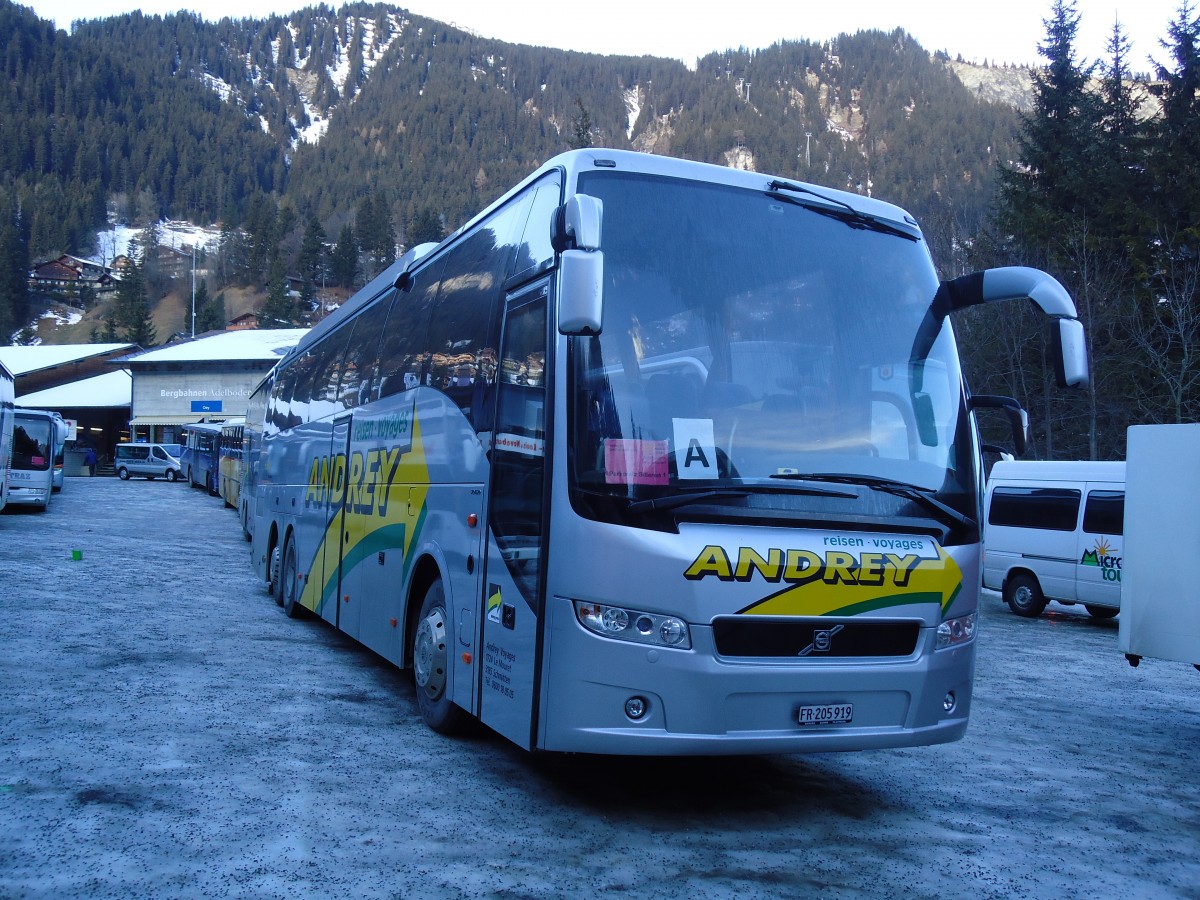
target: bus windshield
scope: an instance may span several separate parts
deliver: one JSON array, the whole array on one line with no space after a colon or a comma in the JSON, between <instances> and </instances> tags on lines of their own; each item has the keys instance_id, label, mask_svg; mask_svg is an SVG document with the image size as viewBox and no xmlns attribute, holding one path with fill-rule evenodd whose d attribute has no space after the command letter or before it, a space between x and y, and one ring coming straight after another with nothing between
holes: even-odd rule
<instances>
[{"instance_id":1,"label":"bus windshield","mask_svg":"<svg viewBox=\"0 0 1200 900\"><path fill-rule=\"evenodd\" d=\"M578 189L603 201L604 309L600 335L572 338L569 427L572 435L571 489L574 506L589 517L630 523L624 512L689 493L739 504L746 496L772 495L815 507L858 504L862 487L916 488L965 517L977 516L971 437L952 330L928 315L939 281L919 233L848 215L844 204L799 203L775 191L758 191L606 170L581 176ZM929 509L895 494L871 501L879 516L928 515Z\"/></svg>"},{"instance_id":2,"label":"bus windshield","mask_svg":"<svg viewBox=\"0 0 1200 900\"><path fill-rule=\"evenodd\" d=\"M14 430L12 457L12 468L16 470L37 471L44 471L50 468L51 462L52 432L52 422L47 418L18 418Z\"/></svg>"}]
</instances>

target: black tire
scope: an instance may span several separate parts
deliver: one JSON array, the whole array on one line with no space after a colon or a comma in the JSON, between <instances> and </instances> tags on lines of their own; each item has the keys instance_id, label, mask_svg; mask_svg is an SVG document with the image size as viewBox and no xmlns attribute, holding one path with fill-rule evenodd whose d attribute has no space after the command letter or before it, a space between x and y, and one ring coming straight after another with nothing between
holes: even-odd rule
<instances>
[{"instance_id":1,"label":"black tire","mask_svg":"<svg viewBox=\"0 0 1200 900\"><path fill-rule=\"evenodd\" d=\"M282 546L276 545L272 550L269 558L268 577L268 592L275 600L278 605L282 606L282 601L280 591L280 579L282 564Z\"/></svg>"},{"instance_id":2,"label":"black tire","mask_svg":"<svg viewBox=\"0 0 1200 900\"><path fill-rule=\"evenodd\" d=\"M178 473L172 469L168 469L165 474L165 477L168 482L174 482L178 480Z\"/></svg>"},{"instance_id":3,"label":"black tire","mask_svg":"<svg viewBox=\"0 0 1200 900\"><path fill-rule=\"evenodd\" d=\"M283 555L280 573L278 601L289 618L297 618L301 616L304 610L299 601L300 597L300 591L298 575L297 556L294 538L289 534Z\"/></svg>"},{"instance_id":4,"label":"black tire","mask_svg":"<svg viewBox=\"0 0 1200 900\"><path fill-rule=\"evenodd\" d=\"M452 735L467 733L471 729L472 719L466 711L452 702L447 692L449 674L451 637L448 632L448 623L443 584L439 579L429 586L423 599L411 646L415 690L419 708L423 719L432 730L441 734Z\"/></svg>"},{"instance_id":5,"label":"black tire","mask_svg":"<svg viewBox=\"0 0 1200 900\"><path fill-rule=\"evenodd\" d=\"M1118 615L1120 609L1087 604L1085 604L1085 608L1091 617L1101 620L1111 619Z\"/></svg>"},{"instance_id":6,"label":"black tire","mask_svg":"<svg viewBox=\"0 0 1200 900\"><path fill-rule=\"evenodd\" d=\"M1011 576L1006 580L1004 588L1004 598L1013 613L1019 616L1031 618L1036 618L1042 613L1048 602L1044 596L1039 584L1033 576L1023 573Z\"/></svg>"},{"instance_id":7,"label":"black tire","mask_svg":"<svg viewBox=\"0 0 1200 900\"><path fill-rule=\"evenodd\" d=\"M124 467L120 467L117 471L117 474L120 480L129 480L130 476L128 469Z\"/></svg>"}]
</instances>

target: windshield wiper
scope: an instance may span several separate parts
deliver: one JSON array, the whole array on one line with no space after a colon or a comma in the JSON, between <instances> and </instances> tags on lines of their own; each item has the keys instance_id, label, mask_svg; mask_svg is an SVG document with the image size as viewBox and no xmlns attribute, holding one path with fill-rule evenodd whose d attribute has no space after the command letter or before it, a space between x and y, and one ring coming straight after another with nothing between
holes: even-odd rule
<instances>
[{"instance_id":1,"label":"windshield wiper","mask_svg":"<svg viewBox=\"0 0 1200 900\"><path fill-rule=\"evenodd\" d=\"M792 480L850 484L860 485L919 503L929 509L941 514L943 520L971 529L975 527L975 521L936 498L933 489L922 488L908 483L873 476L842 473L787 473L774 475L770 477Z\"/></svg>"},{"instance_id":2,"label":"windshield wiper","mask_svg":"<svg viewBox=\"0 0 1200 900\"><path fill-rule=\"evenodd\" d=\"M709 499L729 497L742 498L752 494L781 493L852 499L857 499L857 494L823 488L789 488L784 491L778 487L767 485L746 485L738 488L716 488L687 493L679 493L652 499L631 502L625 510L634 514L666 510L693 504Z\"/></svg>"},{"instance_id":3,"label":"windshield wiper","mask_svg":"<svg viewBox=\"0 0 1200 900\"><path fill-rule=\"evenodd\" d=\"M852 227L871 229L906 238L915 241L919 238L916 230L910 231L896 223L870 215L857 209L847 202L800 185L780 180L772 180L767 187L768 193L776 198L837 219ZM816 198L806 201L805 196Z\"/></svg>"},{"instance_id":4,"label":"windshield wiper","mask_svg":"<svg viewBox=\"0 0 1200 900\"><path fill-rule=\"evenodd\" d=\"M694 493L676 494L650 499L631 502L625 510L630 513L638 514L671 509L693 504L704 500L722 497L748 497L749 491L737 489L711 489Z\"/></svg>"}]
</instances>

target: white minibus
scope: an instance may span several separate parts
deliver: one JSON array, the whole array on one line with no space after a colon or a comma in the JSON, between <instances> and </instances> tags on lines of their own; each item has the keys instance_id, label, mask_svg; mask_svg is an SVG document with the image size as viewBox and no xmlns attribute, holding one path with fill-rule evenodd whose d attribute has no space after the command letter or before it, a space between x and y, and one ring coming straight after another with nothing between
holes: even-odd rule
<instances>
[{"instance_id":1,"label":"white minibus","mask_svg":"<svg viewBox=\"0 0 1200 900\"><path fill-rule=\"evenodd\" d=\"M1081 602L1094 618L1111 618L1120 611L1125 475L1124 462L1076 461L999 461L994 465L988 480L984 534L984 587L1000 591L1014 614L1037 618L1051 600L1069 605Z\"/></svg>"}]
</instances>

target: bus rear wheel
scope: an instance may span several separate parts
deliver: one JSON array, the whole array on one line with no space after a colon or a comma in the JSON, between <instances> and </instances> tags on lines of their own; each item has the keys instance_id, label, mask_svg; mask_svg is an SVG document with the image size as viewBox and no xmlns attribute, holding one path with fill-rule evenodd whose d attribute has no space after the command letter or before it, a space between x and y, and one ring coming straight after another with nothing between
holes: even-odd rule
<instances>
[{"instance_id":1,"label":"bus rear wheel","mask_svg":"<svg viewBox=\"0 0 1200 900\"><path fill-rule=\"evenodd\" d=\"M282 564L282 548L277 544L271 551L269 563L268 576L268 593L276 600L277 604L282 605L280 589L280 579Z\"/></svg>"},{"instance_id":2,"label":"bus rear wheel","mask_svg":"<svg viewBox=\"0 0 1200 900\"><path fill-rule=\"evenodd\" d=\"M1104 620L1113 618L1118 615L1120 609L1089 604L1085 604L1085 608L1089 614L1094 618Z\"/></svg>"},{"instance_id":3,"label":"bus rear wheel","mask_svg":"<svg viewBox=\"0 0 1200 900\"><path fill-rule=\"evenodd\" d=\"M278 599L286 615L290 618L298 618L304 610L299 601L299 592L297 566L297 555L294 538L289 535L283 555L281 568Z\"/></svg>"},{"instance_id":4,"label":"bus rear wheel","mask_svg":"<svg viewBox=\"0 0 1200 900\"><path fill-rule=\"evenodd\" d=\"M1006 581L1004 591L1004 598L1014 613L1023 617L1036 618L1042 613L1048 602L1045 598L1036 579L1028 574L1018 574L1012 576Z\"/></svg>"},{"instance_id":5,"label":"bus rear wheel","mask_svg":"<svg viewBox=\"0 0 1200 900\"><path fill-rule=\"evenodd\" d=\"M412 653L414 679L418 706L425 723L436 732L449 735L466 733L470 728L471 720L467 713L451 701L448 695L449 647L448 623L443 583L439 580L432 583L424 596L413 638Z\"/></svg>"}]
</instances>

